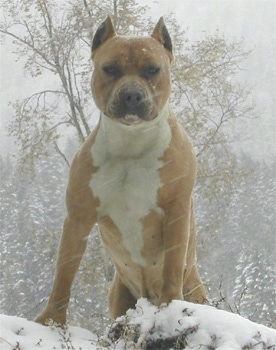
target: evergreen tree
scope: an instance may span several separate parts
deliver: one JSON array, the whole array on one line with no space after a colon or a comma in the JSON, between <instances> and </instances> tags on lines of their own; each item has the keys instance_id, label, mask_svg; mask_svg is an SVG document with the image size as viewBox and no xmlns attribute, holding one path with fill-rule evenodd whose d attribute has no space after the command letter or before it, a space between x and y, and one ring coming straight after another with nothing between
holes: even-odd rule
<instances>
[{"instance_id":1,"label":"evergreen tree","mask_svg":"<svg viewBox=\"0 0 276 350\"><path fill-rule=\"evenodd\" d=\"M13 102L15 114L8 131L14 136L19 146L18 162L21 170L8 159L1 159L1 182L2 278L3 312L31 317L39 313L32 307L48 296L52 281L54 265L62 223L65 214L64 199L68 170L73 154L95 125L98 114L91 98L90 79L93 67L90 61L91 40L97 27L108 15L112 15L116 29L121 34L150 34L154 25L149 17L145 21L147 6L140 6L135 0L83 0L60 2L49 0L2 1L4 15L0 24L0 33L14 39L16 58L24 60L26 72L33 78L43 75L45 83L43 90L37 91L23 100ZM275 220L274 201L273 164L256 164L245 157L239 162L231 150L230 144L236 139L231 126L254 114L253 106L248 102L249 92L237 79L240 67L249 54L245 49L242 41L230 42L218 33L193 43L189 42L188 35L172 14L165 19L173 39L175 60L172 69L173 93L171 103L181 122L192 138L198 158L198 179L195 193L200 251L200 263L211 284L218 286L222 275L223 283L226 293L242 312L257 321L273 320L273 266ZM69 311L73 323L92 328L93 322L87 312L106 312L107 289L111 278L113 269L102 253L98 233L94 229L89 240L88 248L72 290L72 300ZM28 171L22 176L21 169Z\"/></svg>"},{"instance_id":2,"label":"evergreen tree","mask_svg":"<svg viewBox=\"0 0 276 350\"><path fill-rule=\"evenodd\" d=\"M248 176L242 180L233 192L231 197L226 199L230 202L223 219L217 227L218 231L216 235L210 236L205 244L208 248L202 259L210 280L212 299L221 299L221 291L231 309L257 322L264 323L270 325L275 325L275 288L276 278L274 269L275 263L275 245L276 217L275 206L276 186L274 172L276 166L272 163L258 162L254 161L247 156L243 156L240 162L248 172ZM221 284L221 290L217 289Z\"/></svg>"}]
</instances>

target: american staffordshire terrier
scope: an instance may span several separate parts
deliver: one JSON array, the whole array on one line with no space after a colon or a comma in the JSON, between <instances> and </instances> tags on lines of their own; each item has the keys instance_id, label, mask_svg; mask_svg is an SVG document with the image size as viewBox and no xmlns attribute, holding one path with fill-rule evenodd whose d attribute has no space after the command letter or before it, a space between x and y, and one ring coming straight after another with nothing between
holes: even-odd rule
<instances>
[{"instance_id":1,"label":"american staffordshire terrier","mask_svg":"<svg viewBox=\"0 0 276 350\"><path fill-rule=\"evenodd\" d=\"M130 37L117 35L111 19L107 18L98 29L94 37L92 48L92 58L94 62L94 71L92 79L92 92L95 102L101 113L98 125L84 143L74 159L71 167L66 199L68 214L65 220L59 250L53 287L49 300L44 310L35 320L40 323L45 323L48 318L60 323L65 323L71 286L85 250L88 236L93 226L98 223L103 244L114 264L116 271L109 293L109 308L112 319L122 315L130 308L134 307L138 298L145 297L157 305L168 304L174 299L182 299L203 304L206 298L205 292L197 270L195 246L196 242L194 222L192 194L196 175L196 160L190 140L178 122L168 103L171 90L170 65L173 58L171 38L161 17L150 37Z\"/></svg>"}]
</instances>

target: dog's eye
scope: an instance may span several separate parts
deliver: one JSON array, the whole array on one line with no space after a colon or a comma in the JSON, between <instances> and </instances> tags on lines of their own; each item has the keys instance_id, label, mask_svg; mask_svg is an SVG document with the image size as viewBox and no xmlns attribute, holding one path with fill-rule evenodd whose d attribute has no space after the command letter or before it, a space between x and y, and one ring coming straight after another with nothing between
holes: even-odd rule
<instances>
[{"instance_id":1,"label":"dog's eye","mask_svg":"<svg viewBox=\"0 0 276 350\"><path fill-rule=\"evenodd\" d=\"M149 68L148 69L148 73L149 75L153 75L157 74L160 70L160 68L158 67L151 67Z\"/></svg>"},{"instance_id":2,"label":"dog's eye","mask_svg":"<svg viewBox=\"0 0 276 350\"><path fill-rule=\"evenodd\" d=\"M107 75L112 76L116 76L120 74L120 69L119 71L118 67L112 66L106 66L102 68L104 69L103 70Z\"/></svg>"},{"instance_id":3,"label":"dog's eye","mask_svg":"<svg viewBox=\"0 0 276 350\"><path fill-rule=\"evenodd\" d=\"M144 69L142 73L143 77L150 79L152 77L153 77L159 73L160 69L160 67L155 66L151 66Z\"/></svg>"}]
</instances>

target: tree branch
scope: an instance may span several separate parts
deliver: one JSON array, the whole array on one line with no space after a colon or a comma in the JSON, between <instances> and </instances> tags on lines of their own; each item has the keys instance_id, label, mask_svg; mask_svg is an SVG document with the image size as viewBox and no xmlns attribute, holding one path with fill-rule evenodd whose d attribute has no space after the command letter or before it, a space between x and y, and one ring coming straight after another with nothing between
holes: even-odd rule
<instances>
[{"instance_id":1,"label":"tree branch","mask_svg":"<svg viewBox=\"0 0 276 350\"><path fill-rule=\"evenodd\" d=\"M56 142L54 142L54 146L58 154L62 157L66 164L67 164L68 168L70 168L70 163L65 155L58 146Z\"/></svg>"}]
</instances>

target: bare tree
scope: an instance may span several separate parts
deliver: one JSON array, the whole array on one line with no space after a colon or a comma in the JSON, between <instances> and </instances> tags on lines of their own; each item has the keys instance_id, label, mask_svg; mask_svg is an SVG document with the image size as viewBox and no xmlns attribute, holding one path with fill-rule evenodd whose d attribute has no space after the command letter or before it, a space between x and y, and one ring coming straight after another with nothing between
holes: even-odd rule
<instances>
[{"instance_id":1,"label":"bare tree","mask_svg":"<svg viewBox=\"0 0 276 350\"><path fill-rule=\"evenodd\" d=\"M18 159L23 170L36 169L37 160L54 151L70 166L70 157L65 145L68 138L73 136L81 144L96 122L98 114L92 100L90 89L90 80L93 67L90 60L91 41L94 31L107 15L112 15L118 34L149 34L154 25L147 15L147 7L138 5L135 0L70 0L66 1L42 0L4 0L1 5L3 13L0 29L3 39L10 38L14 41L14 53L16 58L24 61L25 70L34 80L39 77L43 77L43 88L22 100L12 102L14 109L14 115L8 131L17 141L19 148ZM236 165L236 160L231 150L231 145L239 135L235 134L231 127L253 116L254 108L249 99L250 92L239 82L238 77L241 67L249 53L245 50L243 41L230 42L218 33L193 43L189 42L187 33L171 14L165 19L173 39L175 60L172 69L173 92L171 102L181 122L193 140L198 158L198 189L195 195L204 201L205 212L197 214L198 231L206 233L215 232L218 226L217 221L224 218L223 208L228 205L233 183L243 175L245 171ZM93 254L86 255L78 284L83 285L73 297L78 310L85 310L90 304L84 302L90 292L85 282L90 281L90 285L100 284L100 288L106 288L106 277L110 275L107 264L99 264L99 244L93 233L92 238ZM102 306L103 295L94 299ZM78 298L82 299L83 307L79 309ZM36 290L37 299L41 298L41 292ZM97 269L90 269L91 265L98 265ZM43 255L49 254L45 247ZM74 318L80 318L76 311ZM106 271L101 271L102 265Z\"/></svg>"},{"instance_id":2,"label":"bare tree","mask_svg":"<svg viewBox=\"0 0 276 350\"><path fill-rule=\"evenodd\" d=\"M52 146L69 165L68 157L65 153L62 140L74 132L81 143L90 132L97 119L97 113L90 94L90 80L92 69L90 58L90 43L95 29L108 14L112 14L116 28L120 34L141 34L148 33L153 24L150 19L145 21L147 7L138 5L135 0L90 0L84 0L61 2L50 0L23 1L4 1L2 6L4 15L0 27L0 33L14 39L15 54L21 59L25 59L25 68L34 78L42 74L45 80L45 89L36 92L22 101L13 102L15 114L8 131L17 140L20 151L21 164L27 166L34 163L37 158L47 155L48 145ZM222 35L206 36L204 40L189 44L186 33L172 14L166 20L173 38L175 60L172 73L174 90L171 102L178 113L179 118L191 136L197 151L199 163L199 178L232 176L230 169L233 165L229 153L229 143L234 141L231 125L253 115L254 106L248 101L249 91L236 80L242 64L250 52L244 51L244 43L240 41L229 42ZM225 160L222 165L221 158Z\"/></svg>"},{"instance_id":3,"label":"bare tree","mask_svg":"<svg viewBox=\"0 0 276 350\"><path fill-rule=\"evenodd\" d=\"M51 143L64 160L69 164L67 157L60 146L60 140L64 134L65 126L75 131L81 144L90 132L93 124L93 112L95 108L92 101L90 90L90 80L92 69L90 61L90 44L94 29L109 14L114 12L115 21L119 29L126 30L126 22L132 22L133 31L139 31L142 24L141 18L146 8L138 6L135 1L78 1L60 2L44 0L35 1L5 1L2 5L4 15L0 27L0 32L12 38L15 45L15 53L17 57L25 60L25 70L34 78L43 74L45 81L45 89L36 92L22 101L16 101L12 103L15 113L13 120L9 127L9 133L15 137L19 146L21 163L26 166L32 164L36 158L47 155L47 144Z\"/></svg>"}]
</instances>

